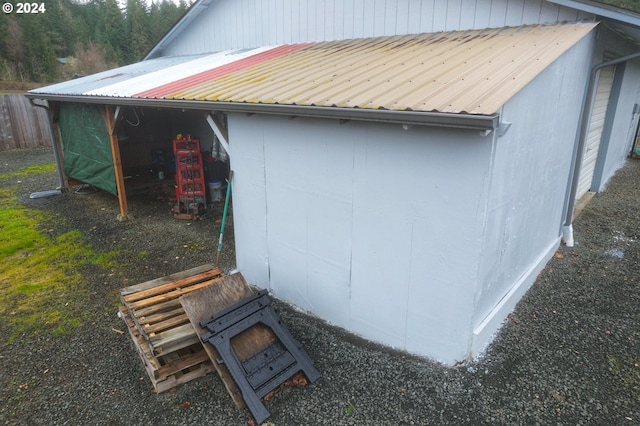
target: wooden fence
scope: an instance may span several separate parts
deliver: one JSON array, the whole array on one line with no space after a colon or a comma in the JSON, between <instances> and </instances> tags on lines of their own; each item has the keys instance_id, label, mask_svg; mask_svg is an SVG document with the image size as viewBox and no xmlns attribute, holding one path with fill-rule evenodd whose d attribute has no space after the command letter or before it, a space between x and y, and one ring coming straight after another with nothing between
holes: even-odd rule
<instances>
[{"instance_id":1,"label":"wooden fence","mask_svg":"<svg viewBox=\"0 0 640 426\"><path fill-rule=\"evenodd\" d=\"M52 139L48 115L46 109L33 106L27 98L20 94L2 94L0 97L0 151L7 150L52 146Z\"/></svg>"}]
</instances>

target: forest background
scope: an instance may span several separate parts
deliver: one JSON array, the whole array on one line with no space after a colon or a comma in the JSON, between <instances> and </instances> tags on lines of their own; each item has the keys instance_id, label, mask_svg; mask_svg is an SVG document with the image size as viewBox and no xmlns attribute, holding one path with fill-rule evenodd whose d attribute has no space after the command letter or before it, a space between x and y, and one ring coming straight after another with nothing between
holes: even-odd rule
<instances>
[{"instance_id":1,"label":"forest background","mask_svg":"<svg viewBox=\"0 0 640 426\"><path fill-rule=\"evenodd\" d=\"M0 18L0 90L25 90L39 85L72 79L77 76L86 75L140 61L161 38L182 16L194 1L148 0L42 0L37 3L45 6L37 13L10 13L1 13ZM14 5L18 2L10 0Z\"/></svg>"},{"instance_id":2,"label":"forest background","mask_svg":"<svg viewBox=\"0 0 640 426\"><path fill-rule=\"evenodd\" d=\"M15 13L0 13L0 91L25 90L50 83L72 79L77 76L86 75L140 61L161 38L182 16L195 0L42 0L36 3L44 6L42 13L19 14ZM640 12L640 0L604 0L600 2ZM4 3L16 4L19 0L4 0Z\"/></svg>"}]
</instances>

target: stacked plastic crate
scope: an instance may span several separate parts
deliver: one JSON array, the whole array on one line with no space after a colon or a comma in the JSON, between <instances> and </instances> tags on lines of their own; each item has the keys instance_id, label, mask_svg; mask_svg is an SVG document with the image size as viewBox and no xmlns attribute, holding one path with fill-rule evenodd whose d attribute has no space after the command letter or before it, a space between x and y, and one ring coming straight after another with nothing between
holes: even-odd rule
<instances>
[{"instance_id":1,"label":"stacked plastic crate","mask_svg":"<svg viewBox=\"0 0 640 426\"><path fill-rule=\"evenodd\" d=\"M187 138L174 139L173 143L176 162L176 170L175 177L176 185L175 190L177 203L174 209L174 217L181 219L196 219L205 212L206 204L206 189L202 156L200 149L200 143L199 139Z\"/></svg>"}]
</instances>

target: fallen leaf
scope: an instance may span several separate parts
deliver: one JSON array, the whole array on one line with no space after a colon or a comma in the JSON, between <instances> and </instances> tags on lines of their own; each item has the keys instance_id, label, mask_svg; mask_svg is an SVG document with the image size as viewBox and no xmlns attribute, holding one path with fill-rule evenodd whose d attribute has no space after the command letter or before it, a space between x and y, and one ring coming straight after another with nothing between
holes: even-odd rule
<instances>
[{"instance_id":1,"label":"fallen leaf","mask_svg":"<svg viewBox=\"0 0 640 426\"><path fill-rule=\"evenodd\" d=\"M306 377L301 373L299 372L287 380L278 387L264 396L263 399L266 401L273 397L277 393L281 390L288 387L293 388L299 386L304 386L308 384Z\"/></svg>"},{"instance_id":2,"label":"fallen leaf","mask_svg":"<svg viewBox=\"0 0 640 426\"><path fill-rule=\"evenodd\" d=\"M180 404L181 409L182 408L187 408L191 406L189 405L191 405L189 401L186 401Z\"/></svg>"},{"instance_id":3,"label":"fallen leaf","mask_svg":"<svg viewBox=\"0 0 640 426\"><path fill-rule=\"evenodd\" d=\"M554 258L562 259L566 256L564 254L557 252L554 254Z\"/></svg>"}]
</instances>

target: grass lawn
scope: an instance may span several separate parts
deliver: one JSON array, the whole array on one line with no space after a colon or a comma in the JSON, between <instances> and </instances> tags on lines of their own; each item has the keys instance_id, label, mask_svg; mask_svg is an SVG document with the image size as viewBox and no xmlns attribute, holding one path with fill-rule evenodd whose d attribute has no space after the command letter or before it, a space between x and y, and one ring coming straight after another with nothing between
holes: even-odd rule
<instances>
[{"instance_id":1,"label":"grass lawn","mask_svg":"<svg viewBox=\"0 0 640 426\"><path fill-rule=\"evenodd\" d=\"M0 319L3 331L0 343L11 343L21 336L46 333L56 335L69 333L86 318L83 307L90 296L87 285L83 282L79 267L90 264L102 267L109 267L113 261L113 254L98 253L82 242L81 232L73 231L61 233L54 231L56 221L61 222L63 218L49 217L39 210L27 209L19 203L13 187L8 183L20 177L40 173L49 173L55 170L54 164L26 168L13 173L0 175Z\"/></svg>"}]
</instances>

